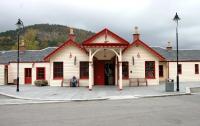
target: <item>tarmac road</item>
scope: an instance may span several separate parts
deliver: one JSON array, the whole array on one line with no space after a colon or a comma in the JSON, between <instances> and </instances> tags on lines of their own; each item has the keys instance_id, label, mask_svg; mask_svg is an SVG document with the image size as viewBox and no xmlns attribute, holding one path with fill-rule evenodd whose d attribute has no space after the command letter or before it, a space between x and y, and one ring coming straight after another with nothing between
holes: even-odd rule
<instances>
[{"instance_id":1,"label":"tarmac road","mask_svg":"<svg viewBox=\"0 0 200 126\"><path fill-rule=\"evenodd\" d=\"M99 101L70 102L66 103L56 103L34 104L8 105L0 105L0 126L200 126L200 95L185 95L183 96L162 97L150 98L135 99L123 100Z\"/></svg>"}]
</instances>

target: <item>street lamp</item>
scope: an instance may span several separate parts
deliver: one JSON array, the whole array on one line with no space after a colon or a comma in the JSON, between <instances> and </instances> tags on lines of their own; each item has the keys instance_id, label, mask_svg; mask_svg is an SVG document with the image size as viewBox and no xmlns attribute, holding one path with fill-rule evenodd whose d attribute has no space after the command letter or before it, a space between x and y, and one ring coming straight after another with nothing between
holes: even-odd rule
<instances>
[{"instance_id":1,"label":"street lamp","mask_svg":"<svg viewBox=\"0 0 200 126\"><path fill-rule=\"evenodd\" d=\"M176 49L177 57L177 61L176 59L177 65L177 89L175 90L179 91L179 79L178 66L179 57L178 52L179 54L178 45L178 22L180 19L177 13L176 13L173 19L176 23L176 43L177 51Z\"/></svg>"},{"instance_id":2,"label":"street lamp","mask_svg":"<svg viewBox=\"0 0 200 126\"><path fill-rule=\"evenodd\" d=\"M24 27L23 23L19 18L18 21L16 24L18 30L17 35L17 43L18 41L17 46L17 51L18 49L17 56L17 87L16 91L19 92L19 44L20 34L22 30Z\"/></svg>"}]
</instances>

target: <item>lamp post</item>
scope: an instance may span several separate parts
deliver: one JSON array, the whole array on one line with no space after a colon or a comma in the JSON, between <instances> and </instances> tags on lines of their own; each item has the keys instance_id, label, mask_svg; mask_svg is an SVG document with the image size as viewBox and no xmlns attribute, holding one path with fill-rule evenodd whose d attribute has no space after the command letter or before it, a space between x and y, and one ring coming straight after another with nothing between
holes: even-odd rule
<instances>
[{"instance_id":1,"label":"lamp post","mask_svg":"<svg viewBox=\"0 0 200 126\"><path fill-rule=\"evenodd\" d=\"M18 30L17 37L17 43L18 41L17 46L17 51L18 49L17 54L17 87L16 91L19 92L19 48L20 34L21 32L24 27L23 23L19 18L18 21L16 24Z\"/></svg>"},{"instance_id":2,"label":"lamp post","mask_svg":"<svg viewBox=\"0 0 200 126\"><path fill-rule=\"evenodd\" d=\"M180 19L177 13L176 13L173 19L176 23L176 43L177 51L176 49L177 57L177 61L176 59L177 65L177 87L176 91L179 91L179 78L178 67L179 57L178 53L179 55L178 44L178 22Z\"/></svg>"}]
</instances>

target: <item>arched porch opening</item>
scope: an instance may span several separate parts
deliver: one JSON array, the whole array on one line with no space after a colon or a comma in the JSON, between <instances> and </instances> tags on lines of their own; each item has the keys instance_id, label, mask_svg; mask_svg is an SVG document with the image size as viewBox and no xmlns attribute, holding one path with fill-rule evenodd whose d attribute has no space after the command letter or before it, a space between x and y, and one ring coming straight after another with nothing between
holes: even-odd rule
<instances>
[{"instance_id":1,"label":"arched porch opening","mask_svg":"<svg viewBox=\"0 0 200 126\"><path fill-rule=\"evenodd\" d=\"M117 86L121 91L122 88L122 63L121 65L122 57L122 49L120 48L115 49L111 48L100 48L96 49L89 49L89 89L91 90L93 85L113 85Z\"/></svg>"}]
</instances>

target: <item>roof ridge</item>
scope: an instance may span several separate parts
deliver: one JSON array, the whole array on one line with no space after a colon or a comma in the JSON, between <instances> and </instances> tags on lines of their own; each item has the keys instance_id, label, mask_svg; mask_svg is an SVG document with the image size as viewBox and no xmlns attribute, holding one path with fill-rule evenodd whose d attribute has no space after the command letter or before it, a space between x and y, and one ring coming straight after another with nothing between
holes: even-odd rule
<instances>
[{"instance_id":1,"label":"roof ridge","mask_svg":"<svg viewBox=\"0 0 200 126\"><path fill-rule=\"evenodd\" d=\"M149 46L152 47L156 47L166 50L166 48L159 46Z\"/></svg>"}]
</instances>

